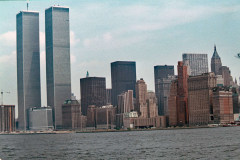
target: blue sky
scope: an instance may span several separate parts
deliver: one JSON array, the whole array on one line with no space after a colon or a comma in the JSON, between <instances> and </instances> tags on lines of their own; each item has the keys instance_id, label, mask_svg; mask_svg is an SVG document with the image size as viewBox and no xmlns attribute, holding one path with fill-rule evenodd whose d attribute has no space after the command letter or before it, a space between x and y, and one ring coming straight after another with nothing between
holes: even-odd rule
<instances>
[{"instance_id":1,"label":"blue sky","mask_svg":"<svg viewBox=\"0 0 240 160\"><path fill-rule=\"evenodd\" d=\"M123 0L119 1L95 0L60 0L44 0L40 1L30 1L30 10L40 11L41 72L42 96L42 105L46 105L46 84L44 16L45 9L53 5L70 6L71 53L72 92L79 98L80 96L80 78L84 78L88 70L91 76L97 76L106 77L107 83L107 87L111 88L110 62L121 60L129 60L136 61L137 67L137 79L144 78L148 86L148 90L154 90L154 73L153 66L166 64L175 65L175 74L177 62L182 59L182 53L208 53L209 63L213 52L213 47L216 43L218 53L222 59L222 63L230 68L234 78L240 76L238 69L240 66L240 60L234 57L240 50L240 2L228 0L224 1L210 0L191 0L187 1L181 0L172 1L168 0L164 1L148 0L137 1ZM4 95L4 100L5 104L17 104L16 56L16 14L21 10L26 10L26 1L0 1L0 89L12 92L8 95Z\"/></svg>"}]
</instances>

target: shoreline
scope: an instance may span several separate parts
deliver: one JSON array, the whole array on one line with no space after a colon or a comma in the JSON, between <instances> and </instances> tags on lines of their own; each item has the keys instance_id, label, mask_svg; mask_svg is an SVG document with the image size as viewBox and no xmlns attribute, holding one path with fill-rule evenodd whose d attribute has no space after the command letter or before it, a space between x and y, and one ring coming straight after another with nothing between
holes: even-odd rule
<instances>
[{"instance_id":1,"label":"shoreline","mask_svg":"<svg viewBox=\"0 0 240 160\"><path fill-rule=\"evenodd\" d=\"M236 125L231 125L233 126L203 126L185 127L175 127L163 128L145 129L122 129L118 130L114 129L105 129L87 130L66 130L48 131L35 131L17 132L13 132L9 133L5 132L0 133L0 137L2 135L27 135L44 134L70 134L77 133L75 134L82 133L96 133L113 132L124 132L141 131L148 131L165 130L171 130L188 129L193 129L210 128L214 128L231 127L240 127Z\"/></svg>"}]
</instances>

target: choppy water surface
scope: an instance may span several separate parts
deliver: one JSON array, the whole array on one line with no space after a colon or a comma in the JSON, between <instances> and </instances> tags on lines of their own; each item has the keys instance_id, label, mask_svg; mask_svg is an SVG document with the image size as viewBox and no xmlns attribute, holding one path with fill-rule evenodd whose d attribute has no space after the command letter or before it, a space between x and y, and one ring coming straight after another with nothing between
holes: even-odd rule
<instances>
[{"instance_id":1,"label":"choppy water surface","mask_svg":"<svg viewBox=\"0 0 240 160\"><path fill-rule=\"evenodd\" d=\"M192 129L165 130L149 131L116 132L94 133L55 134L23 135L0 135L0 159L4 160L7 159L240 159L240 127L227 127L225 128L214 128Z\"/></svg>"}]
</instances>

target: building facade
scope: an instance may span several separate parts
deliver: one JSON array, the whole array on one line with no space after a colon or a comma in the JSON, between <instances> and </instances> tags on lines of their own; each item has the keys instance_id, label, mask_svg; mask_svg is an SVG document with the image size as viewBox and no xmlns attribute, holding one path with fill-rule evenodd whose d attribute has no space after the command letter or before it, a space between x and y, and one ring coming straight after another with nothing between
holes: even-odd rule
<instances>
[{"instance_id":1,"label":"building facade","mask_svg":"<svg viewBox=\"0 0 240 160\"><path fill-rule=\"evenodd\" d=\"M228 90L221 88L215 88L213 91L213 109L214 123L217 124L228 124L232 122L234 122L233 105L232 96L232 92Z\"/></svg>"},{"instance_id":2,"label":"building facade","mask_svg":"<svg viewBox=\"0 0 240 160\"><path fill-rule=\"evenodd\" d=\"M63 126L63 129L77 130L81 130L86 127L86 116L83 116L81 113L81 107L80 103L76 100L66 100L64 104L62 106L62 116L63 122L62 121Z\"/></svg>"},{"instance_id":3,"label":"building facade","mask_svg":"<svg viewBox=\"0 0 240 160\"><path fill-rule=\"evenodd\" d=\"M201 125L208 125L212 120L211 116L213 107L212 104L212 89L217 86L216 85L216 77L214 73L210 72L211 73L206 73L201 75L189 77L188 82L188 98L189 118L189 124L190 126Z\"/></svg>"},{"instance_id":4,"label":"building facade","mask_svg":"<svg viewBox=\"0 0 240 160\"><path fill-rule=\"evenodd\" d=\"M213 55L211 59L211 72L215 73L215 75L221 75L220 70L220 69L222 66L221 59L219 55L218 54L217 49L216 51L216 46L214 46L214 51Z\"/></svg>"},{"instance_id":5,"label":"building facade","mask_svg":"<svg viewBox=\"0 0 240 160\"><path fill-rule=\"evenodd\" d=\"M223 78L223 85L226 86L230 86L231 78L231 73L229 67L225 66L221 66L223 67L220 67L219 71Z\"/></svg>"},{"instance_id":6,"label":"building facade","mask_svg":"<svg viewBox=\"0 0 240 160\"><path fill-rule=\"evenodd\" d=\"M41 131L52 130L54 129L53 120L53 112L51 107L40 107L38 108L29 108L28 111L28 116L29 128L27 129L34 131Z\"/></svg>"},{"instance_id":7,"label":"building facade","mask_svg":"<svg viewBox=\"0 0 240 160\"><path fill-rule=\"evenodd\" d=\"M40 64L39 29L39 13L34 11L21 11L16 15L17 45L17 81L18 103L18 114L19 130L25 130L28 128L27 123L28 125L27 118L27 110L31 107L35 106L36 107L41 107L41 95L40 72Z\"/></svg>"},{"instance_id":8,"label":"building facade","mask_svg":"<svg viewBox=\"0 0 240 160\"><path fill-rule=\"evenodd\" d=\"M106 91L106 103L107 105L111 105L112 103L112 99L111 101L112 95L112 89L111 88L107 88Z\"/></svg>"},{"instance_id":9,"label":"building facade","mask_svg":"<svg viewBox=\"0 0 240 160\"><path fill-rule=\"evenodd\" d=\"M198 54L184 53L182 56L183 61L184 65L187 65L188 67L188 74L189 76L193 76L200 75L204 73L208 73L208 55L206 54Z\"/></svg>"},{"instance_id":10,"label":"building facade","mask_svg":"<svg viewBox=\"0 0 240 160\"><path fill-rule=\"evenodd\" d=\"M145 118L149 117L148 116L148 112L147 99L147 86L144 80L141 77L141 79L137 81L136 86L136 108L135 110L139 112L140 117Z\"/></svg>"},{"instance_id":11,"label":"building facade","mask_svg":"<svg viewBox=\"0 0 240 160\"><path fill-rule=\"evenodd\" d=\"M114 129L116 126L116 108L111 105L99 107L97 107L93 105L92 105L88 107L87 122L87 127L89 127L99 129Z\"/></svg>"},{"instance_id":12,"label":"building facade","mask_svg":"<svg viewBox=\"0 0 240 160\"><path fill-rule=\"evenodd\" d=\"M97 107L103 106L106 105L106 79L102 77L88 77L80 79L80 85L81 99L81 103L82 111L83 115L87 115L87 109L89 105L94 105Z\"/></svg>"},{"instance_id":13,"label":"building facade","mask_svg":"<svg viewBox=\"0 0 240 160\"><path fill-rule=\"evenodd\" d=\"M133 90L133 95L135 98L135 92L136 74L136 62L128 61L117 61L111 63L111 72L112 90L112 104L113 106L117 106L117 96L120 94L129 90Z\"/></svg>"},{"instance_id":14,"label":"building facade","mask_svg":"<svg viewBox=\"0 0 240 160\"><path fill-rule=\"evenodd\" d=\"M54 122L56 128L62 128L62 105L64 101L71 98L71 80L70 57L70 41L69 18L69 8L57 6L53 6L45 10L45 24L46 46L46 67L47 89L47 105L53 107L54 107L55 117L55 124Z\"/></svg>"},{"instance_id":15,"label":"building facade","mask_svg":"<svg viewBox=\"0 0 240 160\"><path fill-rule=\"evenodd\" d=\"M14 132L16 130L15 115L15 106L13 105L0 105L0 132Z\"/></svg>"},{"instance_id":16,"label":"building facade","mask_svg":"<svg viewBox=\"0 0 240 160\"><path fill-rule=\"evenodd\" d=\"M161 66L162 65L158 66L154 66L154 72L155 86L155 90L158 102L158 109L159 115L165 115L168 113L166 113L168 109L168 100L171 83L172 80L174 80L174 66L172 65L165 65Z\"/></svg>"},{"instance_id":17,"label":"building facade","mask_svg":"<svg viewBox=\"0 0 240 160\"><path fill-rule=\"evenodd\" d=\"M119 95L118 96L117 114L123 113L127 113L133 111L134 109L133 93L133 90L128 90L128 91L123 93Z\"/></svg>"}]
</instances>

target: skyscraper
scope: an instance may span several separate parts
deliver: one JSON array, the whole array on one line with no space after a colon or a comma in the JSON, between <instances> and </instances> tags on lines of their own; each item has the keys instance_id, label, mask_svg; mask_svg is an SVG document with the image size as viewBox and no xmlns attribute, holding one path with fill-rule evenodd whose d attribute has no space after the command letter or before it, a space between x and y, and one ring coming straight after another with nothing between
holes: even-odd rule
<instances>
[{"instance_id":1,"label":"skyscraper","mask_svg":"<svg viewBox=\"0 0 240 160\"><path fill-rule=\"evenodd\" d=\"M174 66L172 65L163 65L158 66L154 66L154 70L155 86L155 90L158 103L158 114L161 115L166 115L168 104L168 99L170 90L171 82L171 81L175 79L174 74Z\"/></svg>"},{"instance_id":2,"label":"skyscraper","mask_svg":"<svg viewBox=\"0 0 240 160\"><path fill-rule=\"evenodd\" d=\"M229 68L230 67L224 66L222 66L221 68L220 66L219 73L222 75L224 83L222 84L225 86L230 86L231 76L231 72Z\"/></svg>"},{"instance_id":3,"label":"skyscraper","mask_svg":"<svg viewBox=\"0 0 240 160\"><path fill-rule=\"evenodd\" d=\"M204 73L208 73L208 58L207 54L192 54L184 53L182 56L184 65L188 66L188 74L189 76L193 76L200 75Z\"/></svg>"},{"instance_id":4,"label":"skyscraper","mask_svg":"<svg viewBox=\"0 0 240 160\"><path fill-rule=\"evenodd\" d=\"M129 90L133 90L133 94L135 98L135 92L136 74L136 64L135 62L127 61L117 61L111 63L111 71L112 89L112 105L115 106L117 105L117 96L123 92L125 92Z\"/></svg>"},{"instance_id":5,"label":"skyscraper","mask_svg":"<svg viewBox=\"0 0 240 160\"><path fill-rule=\"evenodd\" d=\"M142 118L148 118L148 113L147 98L147 86L144 80L141 77L141 79L137 81L136 86L136 110L140 113Z\"/></svg>"},{"instance_id":6,"label":"skyscraper","mask_svg":"<svg viewBox=\"0 0 240 160\"><path fill-rule=\"evenodd\" d=\"M211 72L214 72L216 76L217 75L218 75L222 74L220 73L220 69L222 66L221 59L219 55L218 54L217 49L216 51L216 46L214 46L214 51L213 55L211 59Z\"/></svg>"},{"instance_id":7,"label":"skyscraper","mask_svg":"<svg viewBox=\"0 0 240 160\"><path fill-rule=\"evenodd\" d=\"M19 130L25 130L28 128L27 115L27 110L31 107L41 107L41 96L40 73L40 60L39 37L39 12L29 11L20 11L16 17L16 21L17 27L16 25L17 35L17 79L18 101L18 112Z\"/></svg>"},{"instance_id":8,"label":"skyscraper","mask_svg":"<svg viewBox=\"0 0 240 160\"><path fill-rule=\"evenodd\" d=\"M88 106L90 105L94 105L97 107L101 107L105 105L106 105L106 79L102 77L88 77L80 79L80 83L81 99L81 103L82 111L83 115L87 115Z\"/></svg>"},{"instance_id":9,"label":"skyscraper","mask_svg":"<svg viewBox=\"0 0 240 160\"><path fill-rule=\"evenodd\" d=\"M69 18L69 8L57 6L53 6L45 10L45 22L46 44L46 71L47 77L46 75L47 81L47 105L54 107L55 111L55 128L61 128L62 124L62 109L61 107L64 101L71 98L71 80L70 57L70 41Z\"/></svg>"}]
</instances>

